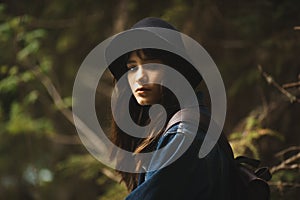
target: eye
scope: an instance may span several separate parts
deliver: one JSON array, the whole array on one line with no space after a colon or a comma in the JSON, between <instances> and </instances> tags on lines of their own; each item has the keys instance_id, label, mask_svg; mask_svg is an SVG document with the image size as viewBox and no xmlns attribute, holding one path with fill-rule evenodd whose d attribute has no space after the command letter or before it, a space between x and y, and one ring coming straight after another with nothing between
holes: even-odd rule
<instances>
[{"instance_id":1,"label":"eye","mask_svg":"<svg viewBox=\"0 0 300 200\"><path fill-rule=\"evenodd\" d=\"M137 69L137 65L127 65L128 70L131 71L136 71Z\"/></svg>"}]
</instances>

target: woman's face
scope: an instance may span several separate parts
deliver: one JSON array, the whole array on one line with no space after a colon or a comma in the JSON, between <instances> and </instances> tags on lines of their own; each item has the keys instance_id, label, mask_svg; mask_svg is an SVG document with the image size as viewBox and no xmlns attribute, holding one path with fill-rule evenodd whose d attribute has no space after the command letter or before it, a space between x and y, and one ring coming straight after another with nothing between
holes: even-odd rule
<instances>
[{"instance_id":1,"label":"woman's face","mask_svg":"<svg viewBox=\"0 0 300 200\"><path fill-rule=\"evenodd\" d=\"M128 81L132 92L135 98L140 105L151 105L156 104L161 102L162 92L162 86L159 84L153 84L156 83L162 83L164 76L164 72L158 64L163 64L161 60L157 59L150 59L146 57L143 51L139 51L140 58L135 50L134 52L131 53L127 62L128 74Z\"/></svg>"}]
</instances>

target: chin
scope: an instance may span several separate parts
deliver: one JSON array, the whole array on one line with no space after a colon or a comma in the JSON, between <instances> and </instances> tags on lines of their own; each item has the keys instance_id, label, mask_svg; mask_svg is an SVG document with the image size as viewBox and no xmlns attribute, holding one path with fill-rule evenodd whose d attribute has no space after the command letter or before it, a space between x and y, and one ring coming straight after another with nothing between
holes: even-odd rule
<instances>
[{"instance_id":1,"label":"chin","mask_svg":"<svg viewBox=\"0 0 300 200\"><path fill-rule=\"evenodd\" d=\"M150 105L152 104L146 101L142 100L141 101L137 101L139 105L144 106Z\"/></svg>"},{"instance_id":2,"label":"chin","mask_svg":"<svg viewBox=\"0 0 300 200\"><path fill-rule=\"evenodd\" d=\"M162 102L158 99L152 98L136 98L137 103L142 106L147 106L156 104L160 104Z\"/></svg>"},{"instance_id":3,"label":"chin","mask_svg":"<svg viewBox=\"0 0 300 200\"><path fill-rule=\"evenodd\" d=\"M153 103L152 104L151 100L144 98L136 98L138 104L142 106L152 105Z\"/></svg>"}]
</instances>

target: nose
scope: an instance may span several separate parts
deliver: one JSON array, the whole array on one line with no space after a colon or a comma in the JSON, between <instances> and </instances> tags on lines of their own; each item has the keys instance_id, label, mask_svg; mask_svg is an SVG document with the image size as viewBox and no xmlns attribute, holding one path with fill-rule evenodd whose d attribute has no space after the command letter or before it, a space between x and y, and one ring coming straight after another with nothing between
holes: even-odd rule
<instances>
[{"instance_id":1,"label":"nose","mask_svg":"<svg viewBox=\"0 0 300 200\"><path fill-rule=\"evenodd\" d=\"M136 81L137 83L142 85L143 84L147 83L148 79L148 76L146 70L142 67L144 66L139 66L136 74Z\"/></svg>"}]
</instances>

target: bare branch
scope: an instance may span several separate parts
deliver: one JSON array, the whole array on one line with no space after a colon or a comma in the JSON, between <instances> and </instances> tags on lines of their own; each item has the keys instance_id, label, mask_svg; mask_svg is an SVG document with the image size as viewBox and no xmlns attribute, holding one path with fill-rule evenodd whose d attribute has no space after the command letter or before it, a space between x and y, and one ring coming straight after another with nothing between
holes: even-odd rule
<instances>
[{"instance_id":1,"label":"bare branch","mask_svg":"<svg viewBox=\"0 0 300 200\"><path fill-rule=\"evenodd\" d=\"M294 151L300 151L300 146L292 146L279 152L274 156L276 157L280 157L289 152Z\"/></svg>"},{"instance_id":2,"label":"bare branch","mask_svg":"<svg viewBox=\"0 0 300 200\"><path fill-rule=\"evenodd\" d=\"M290 164L300 159L300 151L299 153L285 160L278 165L271 168L270 171L272 174L278 171L286 169L295 169L299 168L299 166L300 164Z\"/></svg>"},{"instance_id":3,"label":"bare branch","mask_svg":"<svg viewBox=\"0 0 300 200\"><path fill-rule=\"evenodd\" d=\"M273 85L275 87L290 100L291 103L297 102L300 103L300 99L297 99L297 97L293 95L285 89L278 84L273 78L272 76L263 71L262 66L260 65L258 65L258 68L263 77L265 78L268 83Z\"/></svg>"},{"instance_id":4,"label":"bare branch","mask_svg":"<svg viewBox=\"0 0 300 200\"><path fill-rule=\"evenodd\" d=\"M53 100L55 105L59 110L66 118L66 119L74 125L73 116L72 112L69 110L65 104L56 88L52 82L49 77L42 73L38 66L35 67L30 69L35 76L39 79L46 89Z\"/></svg>"},{"instance_id":5,"label":"bare branch","mask_svg":"<svg viewBox=\"0 0 300 200\"><path fill-rule=\"evenodd\" d=\"M73 124L75 127L75 124L74 119L77 122L76 127L82 134L83 132L88 139L89 137L89 143L95 147L101 152L105 152L107 150L106 147L105 143L101 140L100 139L94 131L87 126L85 122L84 122L69 109L67 107L61 97L59 93L49 77L42 73L38 66L37 65L34 69L30 68L30 69L34 74L41 82L44 86L53 100L55 105L61 113L65 116L67 120Z\"/></svg>"},{"instance_id":6,"label":"bare branch","mask_svg":"<svg viewBox=\"0 0 300 200\"><path fill-rule=\"evenodd\" d=\"M291 88L300 86L300 80L299 82L287 83L282 85L283 88Z\"/></svg>"},{"instance_id":7,"label":"bare branch","mask_svg":"<svg viewBox=\"0 0 300 200\"><path fill-rule=\"evenodd\" d=\"M60 95L56 88L49 77L42 73L38 66L34 67L36 68L30 68L30 69L37 78L42 83L53 100L53 101L55 105L58 109L67 119L69 121L75 126L75 124L73 118L74 117L80 125L75 127L81 130L80 131L85 133L86 135L90 140L89 140L92 145L97 146L100 151L103 152L105 151L105 145L102 145L101 141L100 140L94 132L81 120L75 115L73 114L71 110L67 108ZM56 142L66 144L80 144L80 142L78 136L67 136L55 134L51 139L55 141ZM101 171L101 172L113 181L120 182L120 177L109 170L105 168L104 167Z\"/></svg>"},{"instance_id":8,"label":"bare branch","mask_svg":"<svg viewBox=\"0 0 300 200\"><path fill-rule=\"evenodd\" d=\"M300 164L291 164L293 165L285 166L281 167L280 170L291 170L300 169Z\"/></svg>"},{"instance_id":9,"label":"bare branch","mask_svg":"<svg viewBox=\"0 0 300 200\"><path fill-rule=\"evenodd\" d=\"M300 26L294 26L294 30L300 30Z\"/></svg>"}]
</instances>

